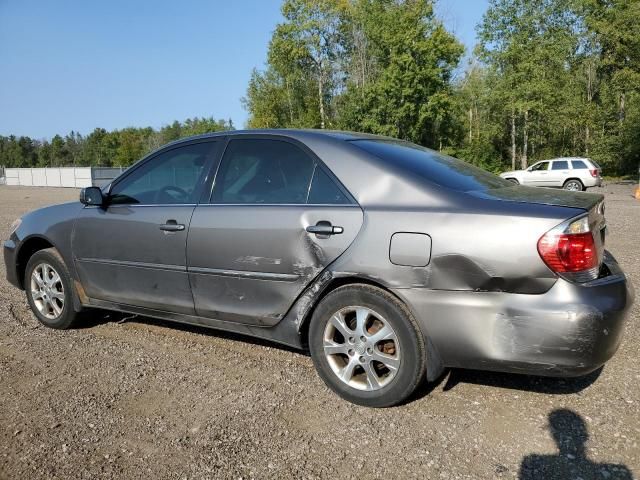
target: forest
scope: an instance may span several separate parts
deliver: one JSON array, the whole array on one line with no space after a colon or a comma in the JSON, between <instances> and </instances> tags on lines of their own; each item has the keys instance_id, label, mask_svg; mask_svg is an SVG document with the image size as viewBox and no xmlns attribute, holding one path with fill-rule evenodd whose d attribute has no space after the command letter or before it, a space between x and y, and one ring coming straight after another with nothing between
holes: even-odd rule
<instances>
[{"instance_id":1,"label":"forest","mask_svg":"<svg viewBox=\"0 0 640 480\"><path fill-rule=\"evenodd\" d=\"M266 64L252 73L243 104L248 112L248 128L325 128L375 133L408 140L449 154L495 172L524 167L540 159L561 156L587 156L602 164L606 176L637 173L640 157L640 5L637 0L492 0L477 29L478 45L469 53L436 15L431 0L284 0L282 6L283 21L275 27L269 44ZM0 166L116 165L125 167L166 142L189 135L234 128L231 121L197 118L159 128L129 128L108 132L98 127L86 137L74 132L47 140L10 136L0 137Z\"/></svg>"}]
</instances>

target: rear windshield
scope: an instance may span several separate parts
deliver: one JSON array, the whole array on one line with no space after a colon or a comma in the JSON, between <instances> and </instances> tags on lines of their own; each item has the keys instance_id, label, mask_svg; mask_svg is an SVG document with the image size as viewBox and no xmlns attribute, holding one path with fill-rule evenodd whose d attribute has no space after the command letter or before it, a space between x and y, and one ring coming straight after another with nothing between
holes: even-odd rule
<instances>
[{"instance_id":1,"label":"rear windshield","mask_svg":"<svg viewBox=\"0 0 640 480\"><path fill-rule=\"evenodd\" d=\"M459 191L481 191L512 186L511 183L495 175L465 162L429 149L408 142L392 140L352 140L352 144L413 175L417 175L440 186Z\"/></svg>"}]
</instances>

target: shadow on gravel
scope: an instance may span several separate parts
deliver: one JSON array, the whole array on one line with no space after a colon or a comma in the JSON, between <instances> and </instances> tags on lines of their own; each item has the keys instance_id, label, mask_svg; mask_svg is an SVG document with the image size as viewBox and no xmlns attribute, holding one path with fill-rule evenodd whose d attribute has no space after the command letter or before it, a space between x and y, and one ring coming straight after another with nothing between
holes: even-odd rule
<instances>
[{"instance_id":1,"label":"shadow on gravel","mask_svg":"<svg viewBox=\"0 0 640 480\"><path fill-rule=\"evenodd\" d=\"M552 394L568 394L580 392L595 382L602 372L602 366L593 372L584 376L571 378L543 377L528 375L457 369L452 369L443 388L443 392L450 390L460 383L467 383L541 393Z\"/></svg>"},{"instance_id":2,"label":"shadow on gravel","mask_svg":"<svg viewBox=\"0 0 640 480\"><path fill-rule=\"evenodd\" d=\"M237 333L220 330L194 325L190 325L166 320L111 311L101 311L97 310L87 314L86 319L78 324L77 329L93 328L99 325L110 323L135 323L148 325L165 327L174 330L193 333L236 341L249 344L273 348L300 354L306 356L310 356L307 351L297 349L271 341Z\"/></svg>"},{"instance_id":3,"label":"shadow on gravel","mask_svg":"<svg viewBox=\"0 0 640 480\"><path fill-rule=\"evenodd\" d=\"M518 480L526 480L543 479L547 480L574 479L580 478L585 480L590 479L633 480L633 476L628 468L622 464L595 463L587 457L585 445L588 439L588 430L585 422L579 414L567 409L558 409L549 414L548 429L558 448L558 455L532 454L525 457L521 463Z\"/></svg>"}]
</instances>

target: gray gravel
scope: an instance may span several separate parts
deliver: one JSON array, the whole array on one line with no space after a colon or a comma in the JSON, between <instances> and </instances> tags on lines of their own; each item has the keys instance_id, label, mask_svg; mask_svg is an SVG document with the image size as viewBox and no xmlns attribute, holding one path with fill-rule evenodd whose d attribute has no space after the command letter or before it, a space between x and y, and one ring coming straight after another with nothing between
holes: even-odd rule
<instances>
[{"instance_id":1,"label":"gray gravel","mask_svg":"<svg viewBox=\"0 0 640 480\"><path fill-rule=\"evenodd\" d=\"M85 328L62 332L41 327L29 311L24 294L4 281L4 266L0 266L0 478L172 478L533 478L629 478L627 469L640 475L640 336L638 304L632 311L621 348L599 375L567 380L457 370L425 388L410 402L398 408L379 410L353 406L333 395L318 378L308 356L238 336L141 318L125 319L119 315L92 314ZM634 185L609 185L597 190L605 193L610 234L607 243L636 285L640 285L640 202L631 197ZM10 223L21 214L38 206L77 198L77 190L0 186L0 238L6 238ZM557 430L549 429L549 414L559 410L555 415ZM522 469L523 462L533 468L549 467L549 471Z\"/></svg>"}]
</instances>

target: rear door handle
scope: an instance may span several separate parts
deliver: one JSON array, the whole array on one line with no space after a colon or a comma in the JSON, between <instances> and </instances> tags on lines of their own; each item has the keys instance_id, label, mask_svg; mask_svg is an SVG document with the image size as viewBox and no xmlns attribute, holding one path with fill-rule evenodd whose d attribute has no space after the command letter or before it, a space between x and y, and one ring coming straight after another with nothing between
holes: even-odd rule
<instances>
[{"instance_id":1,"label":"rear door handle","mask_svg":"<svg viewBox=\"0 0 640 480\"><path fill-rule=\"evenodd\" d=\"M166 221L166 223L159 226L160 230L162 230L168 232L176 232L185 230L185 225L183 224L178 224L176 220L171 219Z\"/></svg>"},{"instance_id":2,"label":"rear door handle","mask_svg":"<svg viewBox=\"0 0 640 480\"><path fill-rule=\"evenodd\" d=\"M320 238L326 238L331 235L342 234L344 231L343 227L339 226L333 226L330 222L326 221L320 221L315 225L311 225L305 228L307 232L316 234Z\"/></svg>"}]
</instances>

